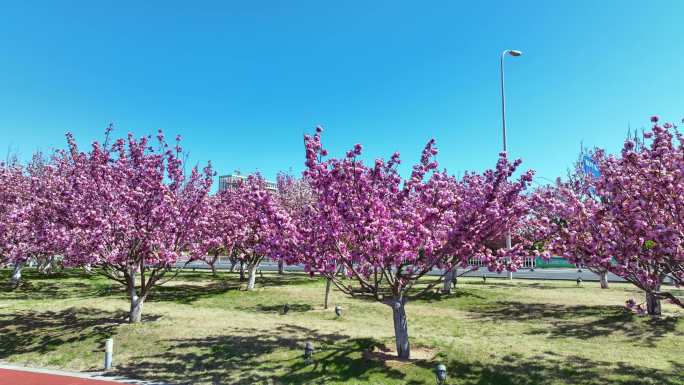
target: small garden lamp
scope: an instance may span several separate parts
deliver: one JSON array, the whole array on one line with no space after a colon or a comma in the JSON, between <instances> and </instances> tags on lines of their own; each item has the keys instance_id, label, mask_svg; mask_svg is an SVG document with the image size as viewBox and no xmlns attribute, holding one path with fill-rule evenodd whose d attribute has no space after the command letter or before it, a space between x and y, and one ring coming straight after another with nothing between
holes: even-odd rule
<instances>
[{"instance_id":1,"label":"small garden lamp","mask_svg":"<svg viewBox=\"0 0 684 385\"><path fill-rule=\"evenodd\" d=\"M287 304L286 303L283 307L283 314L285 315L289 312L290 308L291 307Z\"/></svg>"},{"instance_id":2,"label":"small garden lamp","mask_svg":"<svg viewBox=\"0 0 684 385\"><path fill-rule=\"evenodd\" d=\"M582 282L582 281L581 277L578 277L576 281L577 282L577 286L581 286Z\"/></svg>"},{"instance_id":3,"label":"small garden lamp","mask_svg":"<svg viewBox=\"0 0 684 385\"><path fill-rule=\"evenodd\" d=\"M441 385L445 384L447 376L447 370L445 365L443 364L438 364L435 368L435 377L436 375L437 384Z\"/></svg>"},{"instance_id":4,"label":"small garden lamp","mask_svg":"<svg viewBox=\"0 0 684 385\"><path fill-rule=\"evenodd\" d=\"M336 305L334 311L335 309L335 313L337 317L341 317L342 313L342 307L340 305Z\"/></svg>"},{"instance_id":5,"label":"small garden lamp","mask_svg":"<svg viewBox=\"0 0 684 385\"><path fill-rule=\"evenodd\" d=\"M304 360L305 364L310 364L312 361L312 357L314 350L313 344L310 342L306 342L304 350Z\"/></svg>"}]
</instances>

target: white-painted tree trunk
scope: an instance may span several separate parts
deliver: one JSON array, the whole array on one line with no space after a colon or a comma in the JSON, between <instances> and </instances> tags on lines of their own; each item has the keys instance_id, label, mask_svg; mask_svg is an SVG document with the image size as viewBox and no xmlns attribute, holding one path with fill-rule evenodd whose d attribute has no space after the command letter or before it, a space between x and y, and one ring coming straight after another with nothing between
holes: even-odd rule
<instances>
[{"instance_id":1,"label":"white-painted tree trunk","mask_svg":"<svg viewBox=\"0 0 684 385\"><path fill-rule=\"evenodd\" d=\"M651 315L652 316L659 316L662 314L661 307L661 302L659 298L652 294L648 293L646 295L647 314Z\"/></svg>"},{"instance_id":2,"label":"white-painted tree trunk","mask_svg":"<svg viewBox=\"0 0 684 385\"><path fill-rule=\"evenodd\" d=\"M255 285L256 275L258 264L259 263L254 263L248 267L248 279L247 290L250 291L254 289Z\"/></svg>"},{"instance_id":3,"label":"white-painted tree trunk","mask_svg":"<svg viewBox=\"0 0 684 385\"><path fill-rule=\"evenodd\" d=\"M609 288L608 273L607 271L604 271L599 274L600 278L600 287L603 289L607 289Z\"/></svg>"},{"instance_id":4,"label":"white-painted tree trunk","mask_svg":"<svg viewBox=\"0 0 684 385\"><path fill-rule=\"evenodd\" d=\"M141 322L142 318L142 312L144 299L135 295L131 299L131 305L129 315L129 323L137 323Z\"/></svg>"},{"instance_id":5,"label":"white-painted tree trunk","mask_svg":"<svg viewBox=\"0 0 684 385\"><path fill-rule=\"evenodd\" d=\"M11 276L10 282L12 286L18 286L20 282L21 278L21 272L24 265L24 262L16 262L14 266L12 275Z\"/></svg>"},{"instance_id":6,"label":"white-painted tree trunk","mask_svg":"<svg viewBox=\"0 0 684 385\"><path fill-rule=\"evenodd\" d=\"M454 282L456 278L456 272L457 271L453 270L447 273L444 278L443 287L443 292L446 293L450 294L453 292L453 288Z\"/></svg>"},{"instance_id":7,"label":"white-painted tree trunk","mask_svg":"<svg viewBox=\"0 0 684 385\"><path fill-rule=\"evenodd\" d=\"M328 310L329 304L330 295L331 291L332 281L331 279L327 279L326 284L325 295L324 304L324 308Z\"/></svg>"},{"instance_id":8,"label":"white-painted tree trunk","mask_svg":"<svg viewBox=\"0 0 684 385\"><path fill-rule=\"evenodd\" d=\"M141 322L142 316L142 311L144 299L138 296L135 285L136 273L132 267L129 271L130 278L128 281L128 293L130 301L129 319L129 323L137 323Z\"/></svg>"},{"instance_id":9,"label":"white-painted tree trunk","mask_svg":"<svg viewBox=\"0 0 684 385\"><path fill-rule=\"evenodd\" d=\"M393 316L395 335L396 346L398 358L408 360L410 357L410 349L407 319L405 311L405 300L401 299L395 299L390 304L393 310Z\"/></svg>"}]
</instances>

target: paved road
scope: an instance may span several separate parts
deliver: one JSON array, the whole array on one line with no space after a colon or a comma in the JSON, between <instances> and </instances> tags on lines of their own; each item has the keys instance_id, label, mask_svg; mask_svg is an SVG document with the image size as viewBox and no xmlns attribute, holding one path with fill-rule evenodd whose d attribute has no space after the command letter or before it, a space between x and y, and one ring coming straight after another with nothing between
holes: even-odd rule
<instances>
[{"instance_id":1,"label":"paved road","mask_svg":"<svg viewBox=\"0 0 684 385\"><path fill-rule=\"evenodd\" d=\"M579 276L584 281L599 281L599 276L584 268L580 273L578 269L562 268L548 268L546 269L534 269L536 270L524 269L513 274L514 279L529 279L552 280L576 280ZM507 271L500 274L490 272L485 268L476 271L467 273L465 276L474 277L481 277L485 275L489 278L507 278ZM277 271L277 263L271 262L262 262L259 268L265 271ZM203 262L193 262L187 266L187 268L204 269L210 268ZM304 270L302 265L285 266L286 271L302 271ZM621 278L609 273L609 281L614 282L623 282L625 280ZM217 264L217 268L221 270L230 269L230 263L223 263ZM436 269L431 275L436 275L442 273Z\"/></svg>"},{"instance_id":2,"label":"paved road","mask_svg":"<svg viewBox=\"0 0 684 385\"><path fill-rule=\"evenodd\" d=\"M26 370L22 370L6 369L0 368L0 385L121 385L127 383L95 379L91 378L51 374Z\"/></svg>"}]
</instances>

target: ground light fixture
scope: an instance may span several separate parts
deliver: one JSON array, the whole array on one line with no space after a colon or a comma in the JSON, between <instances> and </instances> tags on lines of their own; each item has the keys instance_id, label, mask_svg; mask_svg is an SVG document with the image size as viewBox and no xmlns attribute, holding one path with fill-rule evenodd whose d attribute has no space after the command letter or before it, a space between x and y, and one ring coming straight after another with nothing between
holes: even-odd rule
<instances>
[{"instance_id":1,"label":"ground light fixture","mask_svg":"<svg viewBox=\"0 0 684 385\"><path fill-rule=\"evenodd\" d=\"M314 352L314 348L313 343L309 342L306 342L304 349L304 360L305 364L309 365L312 361L312 356Z\"/></svg>"},{"instance_id":2,"label":"ground light fixture","mask_svg":"<svg viewBox=\"0 0 684 385\"><path fill-rule=\"evenodd\" d=\"M435 368L435 375L437 382L438 385L442 385L445 384L447 376L447 370L445 365L443 364L438 364Z\"/></svg>"},{"instance_id":3,"label":"ground light fixture","mask_svg":"<svg viewBox=\"0 0 684 385\"><path fill-rule=\"evenodd\" d=\"M289 312L290 308L289 304L285 304L283 307L283 315L285 315Z\"/></svg>"},{"instance_id":4,"label":"ground light fixture","mask_svg":"<svg viewBox=\"0 0 684 385\"><path fill-rule=\"evenodd\" d=\"M577 282L577 286L581 286L582 282L582 281L581 277L578 277L576 281Z\"/></svg>"},{"instance_id":5,"label":"ground light fixture","mask_svg":"<svg viewBox=\"0 0 684 385\"><path fill-rule=\"evenodd\" d=\"M482 277L483 283L486 283L487 278L486 274L483 274Z\"/></svg>"},{"instance_id":6,"label":"ground light fixture","mask_svg":"<svg viewBox=\"0 0 684 385\"><path fill-rule=\"evenodd\" d=\"M342 313L342 307L340 305L336 305L334 311L335 309L335 313L337 317L341 317Z\"/></svg>"}]
</instances>

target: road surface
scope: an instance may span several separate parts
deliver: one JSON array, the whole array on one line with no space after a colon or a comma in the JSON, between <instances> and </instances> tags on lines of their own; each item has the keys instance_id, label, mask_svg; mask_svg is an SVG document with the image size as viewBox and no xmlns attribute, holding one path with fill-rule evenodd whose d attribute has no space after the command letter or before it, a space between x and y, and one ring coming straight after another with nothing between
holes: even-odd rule
<instances>
[{"instance_id":1,"label":"road surface","mask_svg":"<svg viewBox=\"0 0 684 385\"><path fill-rule=\"evenodd\" d=\"M599 281L599 276L586 269L581 270L569 268L550 268L542 269L538 268L533 270L526 268L513 273L514 279L562 280L570 280L575 281L579 277L584 281ZM500 273L490 272L484 267L476 271L467 273L464 276L473 277L481 277L485 275L489 278L507 278L507 272ZM260 264L259 269L266 271L278 271L277 263L267 261ZM186 268L195 269L208 269L209 267L205 262L197 261L187 265ZM304 271L303 265L292 265L284 267L286 271ZM218 270L226 270L230 268L230 263L221 261L223 262L215 264ZM621 278L609 273L609 281L614 282L623 282L625 280ZM441 270L436 270L429 274L434 275L441 274ZM459 270L459 274L463 272L463 270Z\"/></svg>"},{"instance_id":2,"label":"road surface","mask_svg":"<svg viewBox=\"0 0 684 385\"><path fill-rule=\"evenodd\" d=\"M96 379L86 377L66 375L51 374L47 373L28 370L20 370L0 368L0 385L112 385L133 384L127 383Z\"/></svg>"}]
</instances>

